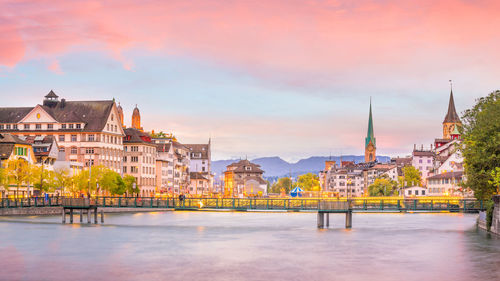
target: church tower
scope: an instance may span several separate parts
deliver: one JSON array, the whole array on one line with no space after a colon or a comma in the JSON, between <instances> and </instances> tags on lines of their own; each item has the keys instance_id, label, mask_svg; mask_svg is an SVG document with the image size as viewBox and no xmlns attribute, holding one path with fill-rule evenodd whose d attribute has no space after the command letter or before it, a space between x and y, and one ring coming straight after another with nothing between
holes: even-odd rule
<instances>
[{"instance_id":1,"label":"church tower","mask_svg":"<svg viewBox=\"0 0 500 281\"><path fill-rule=\"evenodd\" d=\"M117 109L119 118L120 118L120 120L122 127L126 127L124 125L124 119L123 110L119 102Z\"/></svg>"},{"instance_id":2,"label":"church tower","mask_svg":"<svg viewBox=\"0 0 500 281\"><path fill-rule=\"evenodd\" d=\"M454 129L458 126L461 126L462 124L458 115L456 112L453 95L452 89L451 87L450 96L448 110L448 111L443 122L443 139L452 139L452 136L456 130Z\"/></svg>"},{"instance_id":3,"label":"church tower","mask_svg":"<svg viewBox=\"0 0 500 281\"><path fill-rule=\"evenodd\" d=\"M370 98L370 103L369 118L367 136L365 139L365 163L377 161L376 160L376 140L374 136L373 124L372 115L371 99Z\"/></svg>"},{"instance_id":4,"label":"church tower","mask_svg":"<svg viewBox=\"0 0 500 281\"><path fill-rule=\"evenodd\" d=\"M138 108L137 105L136 106L133 111L132 118L132 125L131 127L141 131L143 130L141 126L141 122L140 113Z\"/></svg>"}]
</instances>

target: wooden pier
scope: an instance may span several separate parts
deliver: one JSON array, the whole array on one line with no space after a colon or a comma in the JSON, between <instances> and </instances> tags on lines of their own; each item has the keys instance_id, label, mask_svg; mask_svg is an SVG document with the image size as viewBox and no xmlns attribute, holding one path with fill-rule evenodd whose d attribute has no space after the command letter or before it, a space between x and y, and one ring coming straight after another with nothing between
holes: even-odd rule
<instances>
[{"instance_id":1,"label":"wooden pier","mask_svg":"<svg viewBox=\"0 0 500 281\"><path fill-rule=\"evenodd\" d=\"M92 212L94 219L94 224L98 224L98 206L91 199L87 198L63 198L62 203L62 223L66 223L66 214L69 214L71 224L75 221L73 220L75 211L78 211L80 218L80 223L83 223L83 215L85 212L87 219L87 224L92 223ZM104 223L104 218L103 211L101 208L100 212L101 216L101 223Z\"/></svg>"}]
</instances>

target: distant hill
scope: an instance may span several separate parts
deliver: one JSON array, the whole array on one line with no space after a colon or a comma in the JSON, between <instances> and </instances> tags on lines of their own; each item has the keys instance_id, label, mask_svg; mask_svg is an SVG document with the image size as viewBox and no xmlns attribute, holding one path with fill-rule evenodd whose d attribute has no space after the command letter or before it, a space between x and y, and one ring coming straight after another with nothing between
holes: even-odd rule
<instances>
[{"instance_id":1,"label":"distant hill","mask_svg":"<svg viewBox=\"0 0 500 281\"><path fill-rule=\"evenodd\" d=\"M302 159L295 163L290 163L276 156L277 157L264 157L251 160L254 163L261 165L261 167L265 172L264 176L270 180L287 175L291 173L294 177L298 175L311 172L316 174L324 168L324 164L326 160L333 160L339 162L340 160L340 156L314 156L304 159ZM223 174L227 165L239 161L239 159L233 160L224 160L212 161L212 171L216 173L217 177ZM342 157L342 161L353 161L357 163L364 161L364 156L347 155ZM383 163L391 161L389 156L377 156L378 161Z\"/></svg>"}]
</instances>

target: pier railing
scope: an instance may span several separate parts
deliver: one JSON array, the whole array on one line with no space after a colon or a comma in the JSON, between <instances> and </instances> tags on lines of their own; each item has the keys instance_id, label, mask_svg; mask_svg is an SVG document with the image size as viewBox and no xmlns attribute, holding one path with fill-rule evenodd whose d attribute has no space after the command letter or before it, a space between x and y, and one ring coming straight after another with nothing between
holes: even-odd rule
<instances>
[{"instance_id":1,"label":"pier railing","mask_svg":"<svg viewBox=\"0 0 500 281\"><path fill-rule=\"evenodd\" d=\"M275 210L290 211L307 211L340 212L351 211L355 212L380 211L441 211L464 212L476 212L484 209L483 202L475 199L432 199L428 198L408 199L399 198L383 199L358 198L350 199L302 199L280 198L187 198L183 200L176 198L130 197L109 197L75 198L54 197L46 198L35 198L1 199L0 208L50 207L58 206L73 207L90 207L139 208L161 208L182 210L209 209L256 210L271 211Z\"/></svg>"}]
</instances>

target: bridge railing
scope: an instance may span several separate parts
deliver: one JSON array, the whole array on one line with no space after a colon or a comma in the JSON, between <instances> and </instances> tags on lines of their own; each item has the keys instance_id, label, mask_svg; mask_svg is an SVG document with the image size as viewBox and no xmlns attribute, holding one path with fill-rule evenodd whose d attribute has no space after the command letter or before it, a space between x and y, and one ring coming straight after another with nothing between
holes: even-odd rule
<instances>
[{"instance_id":1,"label":"bridge railing","mask_svg":"<svg viewBox=\"0 0 500 281\"><path fill-rule=\"evenodd\" d=\"M61 206L62 204L63 197L51 197L47 198L41 197L33 197L29 198L17 198L13 199L9 198L4 198L0 199L0 208L18 208L39 207L52 207Z\"/></svg>"}]
</instances>

